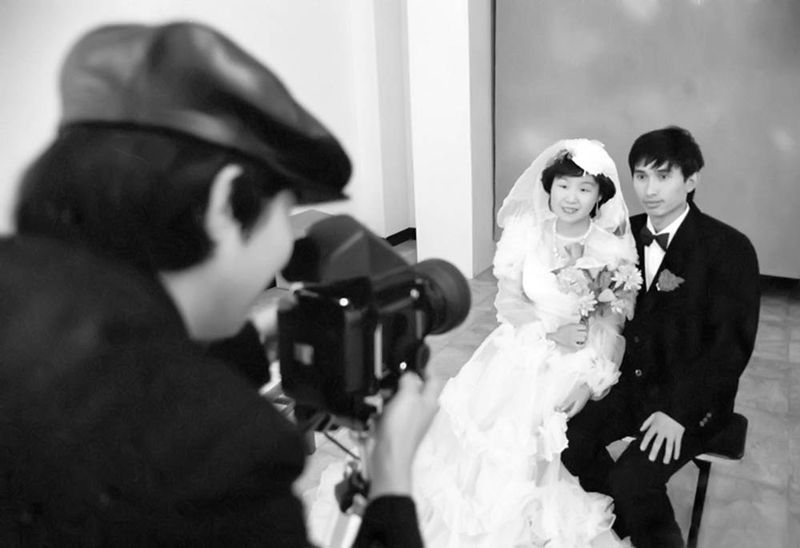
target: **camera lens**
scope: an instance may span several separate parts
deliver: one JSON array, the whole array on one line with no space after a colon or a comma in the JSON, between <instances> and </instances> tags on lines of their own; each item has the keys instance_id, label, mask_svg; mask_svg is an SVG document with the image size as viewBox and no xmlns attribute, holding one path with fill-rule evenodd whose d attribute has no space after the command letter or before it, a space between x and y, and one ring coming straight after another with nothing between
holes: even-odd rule
<instances>
[{"instance_id":1,"label":"camera lens","mask_svg":"<svg viewBox=\"0 0 800 548\"><path fill-rule=\"evenodd\" d=\"M416 264L413 268L416 274L423 278L429 286L429 290L425 292L425 299L429 307L428 314L430 322L428 332L432 334L444 333L457 326L467 317L471 304L471 293L467 281L457 268L450 263L440 259L429 259Z\"/></svg>"}]
</instances>

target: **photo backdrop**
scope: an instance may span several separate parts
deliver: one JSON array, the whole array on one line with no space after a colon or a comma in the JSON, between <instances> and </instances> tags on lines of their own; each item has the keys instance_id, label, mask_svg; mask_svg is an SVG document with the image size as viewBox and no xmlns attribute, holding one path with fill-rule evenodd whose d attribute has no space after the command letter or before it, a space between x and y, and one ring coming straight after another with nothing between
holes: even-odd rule
<instances>
[{"instance_id":1,"label":"photo backdrop","mask_svg":"<svg viewBox=\"0 0 800 548\"><path fill-rule=\"evenodd\" d=\"M695 199L701 209L749 235L758 253L762 274L800 279L800 61L800 3L796 0L496 0L495 169L495 212L517 177L544 147L561 138L586 137L601 140L617 164L631 214L643 211L631 189L627 155L632 141L645 131L673 124L689 128L701 146L706 162Z\"/></svg>"}]
</instances>

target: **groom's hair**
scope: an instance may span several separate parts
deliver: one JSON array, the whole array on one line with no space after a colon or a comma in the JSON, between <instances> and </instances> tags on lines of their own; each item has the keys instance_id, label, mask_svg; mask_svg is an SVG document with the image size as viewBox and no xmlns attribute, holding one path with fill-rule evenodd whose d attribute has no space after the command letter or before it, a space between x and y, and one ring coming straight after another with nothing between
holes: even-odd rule
<instances>
[{"instance_id":1,"label":"groom's hair","mask_svg":"<svg viewBox=\"0 0 800 548\"><path fill-rule=\"evenodd\" d=\"M562 177L580 177L586 174L585 170L573 162L568 154L564 154L559 156L549 165L542 171L541 180L545 191L549 196L555 178ZM598 206L601 206L615 195L616 191L613 181L603 174L592 175L598 185L600 198ZM594 208L590 214L592 218L595 216L596 211Z\"/></svg>"},{"instance_id":2,"label":"groom's hair","mask_svg":"<svg viewBox=\"0 0 800 548\"><path fill-rule=\"evenodd\" d=\"M676 166L680 168L684 179L696 173L704 166L704 160L699 146L689 131L677 126L670 126L665 128L651 131L642 135L636 139L631 148L628 159L629 168L632 174L638 164L661 166L666 164L670 168ZM693 200L694 190L688 194L688 202Z\"/></svg>"}]
</instances>

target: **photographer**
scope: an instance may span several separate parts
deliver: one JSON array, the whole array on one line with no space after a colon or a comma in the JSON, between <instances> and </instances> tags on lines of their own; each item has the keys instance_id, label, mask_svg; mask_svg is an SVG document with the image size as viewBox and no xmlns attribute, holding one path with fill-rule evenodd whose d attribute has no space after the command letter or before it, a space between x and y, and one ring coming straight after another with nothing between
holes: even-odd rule
<instances>
[{"instance_id":1,"label":"photographer","mask_svg":"<svg viewBox=\"0 0 800 548\"><path fill-rule=\"evenodd\" d=\"M245 319L255 298L289 258L293 244L287 215L294 204L338 199L350 175L350 163L337 141L295 101L272 73L214 29L185 23L151 27L134 25L105 27L87 34L73 47L64 64L61 82L63 112L58 135L24 175L17 211L18 235L0 243L0 521L0 546L198 545L203 546L308 546L302 508L291 487L305 465L301 434L252 388L267 366L256 329ZM421 546L410 488L411 459L434 414L440 385L406 374L378 422L370 463L371 495L356 546ZM237 334L235 342L209 348L209 343Z\"/></svg>"}]
</instances>

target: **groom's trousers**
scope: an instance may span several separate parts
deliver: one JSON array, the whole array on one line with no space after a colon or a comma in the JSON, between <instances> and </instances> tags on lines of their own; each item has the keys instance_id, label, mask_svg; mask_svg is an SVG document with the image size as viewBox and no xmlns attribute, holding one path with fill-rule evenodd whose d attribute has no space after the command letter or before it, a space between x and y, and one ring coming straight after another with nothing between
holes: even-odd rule
<instances>
[{"instance_id":1,"label":"groom's trousers","mask_svg":"<svg viewBox=\"0 0 800 548\"><path fill-rule=\"evenodd\" d=\"M621 538L630 535L633 544L638 548L667 547L683 547L683 541L665 488L669 478L695 456L702 453L702 442L698 436L684 435L679 459L663 465L663 448L653 463L648 459L651 446L645 451L639 450L642 434L639 429L646 418L645 412L627 398L624 387L614 387L606 397L599 401L590 401L581 412L569 421L567 434L569 446L562 454L562 462L571 473L577 476L586 491L606 494L614 499L616 519L614 529ZM606 449L607 445L626 436L636 437L615 462Z\"/></svg>"}]
</instances>

